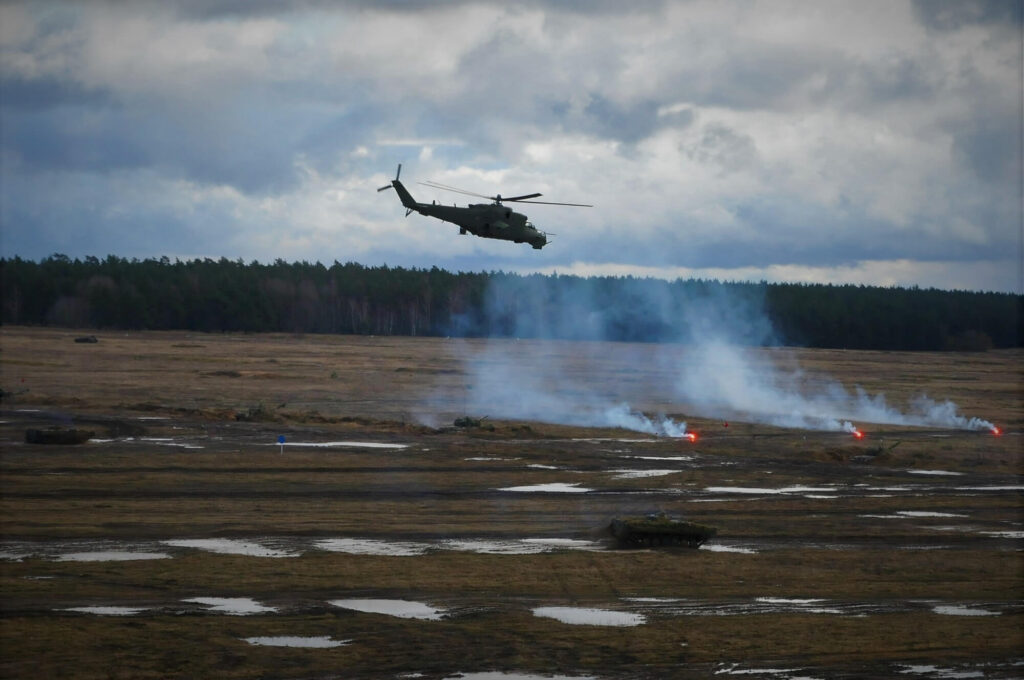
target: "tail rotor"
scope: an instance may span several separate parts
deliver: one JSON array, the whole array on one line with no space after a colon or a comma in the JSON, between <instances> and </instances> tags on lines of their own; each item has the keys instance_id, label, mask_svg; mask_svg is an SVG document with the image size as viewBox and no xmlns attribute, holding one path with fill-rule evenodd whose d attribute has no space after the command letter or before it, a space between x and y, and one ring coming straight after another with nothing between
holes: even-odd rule
<instances>
[{"instance_id":1,"label":"tail rotor","mask_svg":"<svg viewBox=\"0 0 1024 680\"><path fill-rule=\"evenodd\" d=\"M394 182L399 181L402 164L398 164L396 175ZM380 192L394 187L393 183L379 188L376 191Z\"/></svg>"}]
</instances>

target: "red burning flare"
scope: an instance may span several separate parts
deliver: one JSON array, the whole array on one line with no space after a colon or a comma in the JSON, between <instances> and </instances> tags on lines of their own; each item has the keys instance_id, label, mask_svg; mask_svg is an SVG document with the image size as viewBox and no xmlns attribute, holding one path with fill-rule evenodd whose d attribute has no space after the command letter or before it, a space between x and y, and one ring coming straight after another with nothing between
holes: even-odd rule
<instances>
[{"instance_id":1,"label":"red burning flare","mask_svg":"<svg viewBox=\"0 0 1024 680\"><path fill-rule=\"evenodd\" d=\"M865 435L864 432L857 429L856 429L852 431L853 438L858 439L858 440L863 439Z\"/></svg>"},{"instance_id":2,"label":"red burning flare","mask_svg":"<svg viewBox=\"0 0 1024 680\"><path fill-rule=\"evenodd\" d=\"M691 443L695 443L697 440L697 434L694 432L688 432L684 434L684 437L690 441Z\"/></svg>"},{"instance_id":3,"label":"red burning flare","mask_svg":"<svg viewBox=\"0 0 1024 680\"><path fill-rule=\"evenodd\" d=\"M998 427L993 425L990 429L993 435L995 436L999 436L1002 434L1002 430Z\"/></svg>"}]
</instances>

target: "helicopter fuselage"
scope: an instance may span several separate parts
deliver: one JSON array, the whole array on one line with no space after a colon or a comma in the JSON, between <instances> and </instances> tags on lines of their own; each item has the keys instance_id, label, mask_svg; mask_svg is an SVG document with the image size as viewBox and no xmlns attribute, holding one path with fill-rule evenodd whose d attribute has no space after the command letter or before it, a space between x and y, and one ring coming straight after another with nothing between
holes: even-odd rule
<instances>
[{"instance_id":1,"label":"helicopter fuselage","mask_svg":"<svg viewBox=\"0 0 1024 680\"><path fill-rule=\"evenodd\" d=\"M514 211L500 203L472 204L466 207L448 206L435 203L422 203L415 201L399 179L394 179L392 184L408 214L414 211L420 214L452 223L460 227L460 234L469 233L480 237L512 241L518 243L528 243L535 249L541 249L547 242L547 237L530 223L525 215Z\"/></svg>"}]
</instances>

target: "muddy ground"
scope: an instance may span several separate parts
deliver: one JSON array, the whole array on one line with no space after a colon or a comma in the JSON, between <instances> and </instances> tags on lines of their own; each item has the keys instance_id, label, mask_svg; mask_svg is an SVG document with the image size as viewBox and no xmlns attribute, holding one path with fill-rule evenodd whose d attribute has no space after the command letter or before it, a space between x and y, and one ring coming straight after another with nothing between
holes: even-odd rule
<instances>
[{"instance_id":1,"label":"muddy ground","mask_svg":"<svg viewBox=\"0 0 1024 680\"><path fill-rule=\"evenodd\" d=\"M759 361L801 366L812 376L833 377L900 403L922 392L1003 426L1004 434L861 424L866 438L696 417L673 398L664 357L686 367L686 347L504 341L499 356L513 365L543 356L577 375L564 399L580 388L687 421L696 442L620 430L483 419L481 427L454 428L451 421L467 414L468 359L482 352L484 341L317 336L100 333L96 344L74 344L74 331L0 328L2 511L0 645L3 677L441 678L489 671L510 676L627 677L1018 677L1024 674L1023 535L1021 352L942 354L762 350ZM613 516L661 511L715 527L719 535L701 549L620 550L603 531ZM53 425L93 430L93 439L79 446L25 445L25 430Z\"/></svg>"}]
</instances>

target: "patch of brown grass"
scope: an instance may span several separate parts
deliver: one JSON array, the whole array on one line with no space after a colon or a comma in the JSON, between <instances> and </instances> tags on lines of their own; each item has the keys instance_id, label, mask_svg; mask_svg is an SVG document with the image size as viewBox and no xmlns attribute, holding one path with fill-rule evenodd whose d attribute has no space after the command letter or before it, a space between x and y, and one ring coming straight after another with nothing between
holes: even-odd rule
<instances>
[{"instance_id":1,"label":"patch of brown grass","mask_svg":"<svg viewBox=\"0 0 1024 680\"><path fill-rule=\"evenodd\" d=\"M988 617L939 616L927 610L856 617L802 614L703 617L655 615L639 628L574 627L530 614L534 605L559 604L620 608L629 596L734 601L761 597L806 598L884 604L917 600L974 603L1013 601L1024 586L1019 552L978 536L976 529L1019 528L1020 494L959 494L956 485L1014 485L1023 471L1019 437L964 433L943 437L911 428L869 427L866 439L688 417L655 369L625 361L655 348L546 343L509 343L510 362L539 351L570 363L593 389L653 412L675 413L701 434L698 443L579 441L638 437L634 432L487 420L495 429L451 427L465 402L466 381L457 357L480 349L477 341L288 335L100 334L97 345L76 345L76 331L0 327L0 388L28 388L3 404L0 515L6 540L106 539L129 543L212 536L291 539L304 555L279 559L242 557L171 548L175 559L131 562L0 561L2 677L116 677L387 677L418 671L439 677L459 671L601 672L611 677L705 677L720 663L775 661L848 673L858 669L885 676L895 661L1014 659L1023 643L1019 609ZM761 360L799 361L810 372L885 393L897 404L923 392L1018 431L1024 424L1018 387L1022 353L936 354L763 350ZM349 555L308 549L315 538L350 536L403 540L548 537L597 538L614 516L654 510L717 527L721 539L769 542L774 546L755 554L681 550L492 555L439 550L415 557ZM328 599L359 596L416 599L452 608L452 617L438 622L410 621L331 608ZM23 445L24 428L55 418L69 419L122 440L74 447ZM195 596L250 597L283 609L278 615L243 617L160 610ZM279 634L329 636L354 642L332 651L252 647L242 637ZM715 487L843 487L837 499L775 494L712 497L704 489ZM279 433L291 442L353 440L410 444L405 450L277 448ZM158 607L147 614L121 619L54 611L87 603ZM501 487L573 481L602 494L515 494ZM668 476L622 480L616 469L679 467ZM917 484L921 494L848 493L859 484L877 487ZM413 416L428 397L441 410L434 428L416 422ZM185 438L202 449L180 449L139 438ZM696 457L691 464L623 458L628 455ZM913 476L911 468L963 472L962 478ZM899 516L905 511L945 512L954 518ZM687 348L663 348L685 366ZM902 549L908 546L953 545L949 550ZM47 414L18 413L16 408L42 408ZM951 532L948 523L976 527Z\"/></svg>"}]
</instances>

